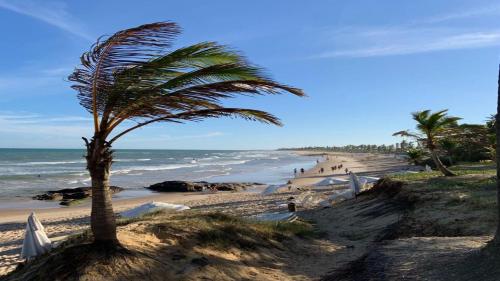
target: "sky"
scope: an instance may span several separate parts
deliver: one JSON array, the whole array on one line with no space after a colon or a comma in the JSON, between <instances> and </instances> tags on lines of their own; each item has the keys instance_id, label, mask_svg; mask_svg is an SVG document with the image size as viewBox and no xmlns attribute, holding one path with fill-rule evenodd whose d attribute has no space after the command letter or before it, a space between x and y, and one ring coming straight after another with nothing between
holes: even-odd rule
<instances>
[{"instance_id":1,"label":"sky","mask_svg":"<svg viewBox=\"0 0 500 281\"><path fill-rule=\"evenodd\" d=\"M182 27L183 32L177 39L174 48L205 41L217 41L240 51L253 63L264 68L269 75L279 82L303 89L309 97L304 98L288 95L236 98L227 105L267 110L281 118L284 127L271 126L237 119L214 119L196 123L176 124L158 124L135 131L115 143L115 148L192 149L270 149L289 147L358 144L391 144L401 140L392 136L393 132L414 128L410 113L415 111L448 109L451 115L462 117L466 123L481 123L496 110L497 77L500 54L500 1L421 0L417 1L375 0L327 1L273 0L236 1L232 0L136 1L112 1L0 0L0 147L15 148L80 148L84 145L80 137L92 135L92 121L89 114L80 105L67 77L78 64L80 55L89 49L99 36L112 34L120 30L158 21L174 21Z\"/></svg>"}]
</instances>

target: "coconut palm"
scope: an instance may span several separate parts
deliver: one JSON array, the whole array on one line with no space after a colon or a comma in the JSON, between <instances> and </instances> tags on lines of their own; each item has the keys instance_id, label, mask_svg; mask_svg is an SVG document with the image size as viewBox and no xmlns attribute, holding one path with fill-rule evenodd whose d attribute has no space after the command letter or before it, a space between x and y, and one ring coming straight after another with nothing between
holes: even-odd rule
<instances>
[{"instance_id":1,"label":"coconut palm","mask_svg":"<svg viewBox=\"0 0 500 281\"><path fill-rule=\"evenodd\" d=\"M264 75L260 69L250 64L238 53L224 46L211 42L200 43L175 50L170 50L173 39L180 33L179 27L173 22L157 22L117 32L108 38L100 39L86 52L81 56L81 65L68 77L73 83L72 88L77 91L80 104L93 115L94 134L90 140L85 138L87 167L91 176L92 194L91 229L96 243L118 244L116 233L115 217L112 206L109 188L110 171L113 157L112 145L125 134L147 125L159 122L181 123L187 121L199 121L206 118L237 117L281 126L278 118L266 112L252 109L223 107L222 100L242 95L276 94L286 92L299 96L305 95L302 90L277 83Z\"/></svg>"},{"instance_id":2,"label":"coconut palm","mask_svg":"<svg viewBox=\"0 0 500 281\"><path fill-rule=\"evenodd\" d=\"M446 176L454 176L455 174L445 167L439 158L437 150L437 145L438 141L449 128L456 125L457 121L462 118L447 116L447 110L442 110L434 113L428 110L412 113L413 118L417 123L417 128L420 132L420 134L407 131L402 131L392 134L397 135L414 137L428 149L433 160L437 168Z\"/></svg>"}]
</instances>

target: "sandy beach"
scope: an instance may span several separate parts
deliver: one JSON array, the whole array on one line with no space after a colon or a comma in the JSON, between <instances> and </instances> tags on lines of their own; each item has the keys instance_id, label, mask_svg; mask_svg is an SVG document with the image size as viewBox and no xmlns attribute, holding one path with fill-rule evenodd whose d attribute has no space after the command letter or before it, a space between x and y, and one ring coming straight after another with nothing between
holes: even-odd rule
<instances>
[{"instance_id":1,"label":"sandy beach","mask_svg":"<svg viewBox=\"0 0 500 281\"><path fill-rule=\"evenodd\" d=\"M116 213L150 201L156 201L185 204L195 210L228 212L243 216L249 216L264 212L283 209L279 205L292 195L297 195L301 192L293 188L292 191L263 196L255 192L229 192L207 193L160 193L149 196L138 198L115 200L113 204ZM347 179L348 177L343 169L347 168L359 175L380 177L386 174L400 171L407 168L406 162L395 158L394 155L370 154L331 153L315 152L296 152L317 157L319 163L313 168L301 174L299 170L296 177L290 180L293 187L307 187L311 186L327 177L332 177ZM26 218L33 209L0 209L0 276L14 269L20 261L19 254L24 232ZM90 207L87 203L73 207L66 207L50 208L35 210L38 217L44 225L49 236L53 240L61 240L69 235L78 233L88 228ZM342 164L344 168L340 171L332 171L331 166ZM322 167L324 172L320 173Z\"/></svg>"}]
</instances>

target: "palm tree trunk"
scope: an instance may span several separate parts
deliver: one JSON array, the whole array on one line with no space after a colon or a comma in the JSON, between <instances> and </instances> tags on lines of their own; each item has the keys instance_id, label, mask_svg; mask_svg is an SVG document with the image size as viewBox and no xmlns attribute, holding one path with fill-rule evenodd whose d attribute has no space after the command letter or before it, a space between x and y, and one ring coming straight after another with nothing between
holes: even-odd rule
<instances>
[{"instance_id":1,"label":"palm tree trunk","mask_svg":"<svg viewBox=\"0 0 500 281\"><path fill-rule=\"evenodd\" d=\"M110 147L100 136L95 136L90 143L87 143L87 167L91 176L92 188L91 228L94 239L94 243L103 243L107 245L118 244L116 232L116 224L115 215L112 206L110 188L109 182L110 170L112 162L112 152Z\"/></svg>"},{"instance_id":2,"label":"palm tree trunk","mask_svg":"<svg viewBox=\"0 0 500 281\"><path fill-rule=\"evenodd\" d=\"M430 153L433 160L437 168L446 176L455 176L455 174L445 167L439 158L435 150L431 150Z\"/></svg>"}]
</instances>

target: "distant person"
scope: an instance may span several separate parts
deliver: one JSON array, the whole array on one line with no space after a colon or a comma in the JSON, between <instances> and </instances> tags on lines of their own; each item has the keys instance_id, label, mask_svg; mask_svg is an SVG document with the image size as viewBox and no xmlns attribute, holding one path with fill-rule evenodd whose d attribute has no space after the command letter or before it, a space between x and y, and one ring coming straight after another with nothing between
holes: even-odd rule
<instances>
[{"instance_id":1,"label":"distant person","mask_svg":"<svg viewBox=\"0 0 500 281\"><path fill-rule=\"evenodd\" d=\"M305 172L303 168L300 169L301 174L305 174L303 173Z\"/></svg>"},{"instance_id":2,"label":"distant person","mask_svg":"<svg viewBox=\"0 0 500 281\"><path fill-rule=\"evenodd\" d=\"M349 171L348 168L345 168L345 172L347 175Z\"/></svg>"},{"instance_id":3,"label":"distant person","mask_svg":"<svg viewBox=\"0 0 500 281\"><path fill-rule=\"evenodd\" d=\"M337 167L333 166L331 168L332 172L334 172L336 168Z\"/></svg>"},{"instance_id":4,"label":"distant person","mask_svg":"<svg viewBox=\"0 0 500 281\"><path fill-rule=\"evenodd\" d=\"M297 170L298 169L294 168L294 175L296 178L297 174Z\"/></svg>"},{"instance_id":5,"label":"distant person","mask_svg":"<svg viewBox=\"0 0 500 281\"><path fill-rule=\"evenodd\" d=\"M318 160L317 158L316 163L319 164L319 159Z\"/></svg>"},{"instance_id":6,"label":"distant person","mask_svg":"<svg viewBox=\"0 0 500 281\"><path fill-rule=\"evenodd\" d=\"M324 168L320 168L320 172L321 174L324 173Z\"/></svg>"}]
</instances>

